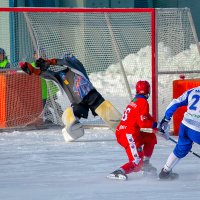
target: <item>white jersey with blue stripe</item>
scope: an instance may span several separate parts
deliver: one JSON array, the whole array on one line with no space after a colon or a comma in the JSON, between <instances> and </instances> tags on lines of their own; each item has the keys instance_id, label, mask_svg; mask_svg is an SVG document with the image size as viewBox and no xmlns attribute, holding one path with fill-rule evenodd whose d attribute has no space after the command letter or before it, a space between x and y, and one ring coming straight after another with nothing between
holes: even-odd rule
<instances>
[{"instance_id":1,"label":"white jersey with blue stripe","mask_svg":"<svg viewBox=\"0 0 200 200\"><path fill-rule=\"evenodd\" d=\"M166 119L171 119L171 118L173 114L177 109L178 108L182 106L187 106L187 110L184 114L184 116L182 122L183 124L192 129L196 131L200 132L200 86L199 86L185 92L179 97L177 99L173 99L173 100L169 105L166 110L165 115Z\"/></svg>"}]
</instances>

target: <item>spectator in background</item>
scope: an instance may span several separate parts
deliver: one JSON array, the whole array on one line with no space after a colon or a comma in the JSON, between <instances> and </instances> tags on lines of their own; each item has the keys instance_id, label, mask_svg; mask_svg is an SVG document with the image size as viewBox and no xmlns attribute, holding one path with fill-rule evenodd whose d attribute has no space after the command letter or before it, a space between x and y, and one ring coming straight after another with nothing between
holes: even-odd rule
<instances>
[{"instance_id":1,"label":"spectator in background","mask_svg":"<svg viewBox=\"0 0 200 200\"><path fill-rule=\"evenodd\" d=\"M10 64L7 58L5 50L2 48L0 48L0 69L5 69L10 68Z\"/></svg>"}]
</instances>

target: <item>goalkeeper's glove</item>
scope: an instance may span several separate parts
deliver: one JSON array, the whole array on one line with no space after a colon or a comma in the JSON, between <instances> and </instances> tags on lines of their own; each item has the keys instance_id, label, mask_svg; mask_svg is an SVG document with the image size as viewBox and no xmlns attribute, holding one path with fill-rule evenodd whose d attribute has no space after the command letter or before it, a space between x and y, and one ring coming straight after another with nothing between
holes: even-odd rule
<instances>
[{"instance_id":1,"label":"goalkeeper's glove","mask_svg":"<svg viewBox=\"0 0 200 200\"><path fill-rule=\"evenodd\" d=\"M38 58L40 59L37 59L35 65L36 63L36 67L40 69L42 71L47 71L50 66L51 65L42 58Z\"/></svg>"},{"instance_id":2,"label":"goalkeeper's glove","mask_svg":"<svg viewBox=\"0 0 200 200\"><path fill-rule=\"evenodd\" d=\"M168 140L169 138L169 132L170 128L169 121L171 121L165 118L167 117L164 117L161 121L158 126L158 130L164 138Z\"/></svg>"},{"instance_id":3,"label":"goalkeeper's glove","mask_svg":"<svg viewBox=\"0 0 200 200\"><path fill-rule=\"evenodd\" d=\"M30 75L33 73L33 68L31 64L27 62L20 62L19 64L21 69L26 73Z\"/></svg>"},{"instance_id":4,"label":"goalkeeper's glove","mask_svg":"<svg viewBox=\"0 0 200 200\"><path fill-rule=\"evenodd\" d=\"M56 59L44 60L46 59L40 58L37 60L36 61L36 67L40 68L41 71L47 71L51 64L52 65L56 65L57 62Z\"/></svg>"}]
</instances>

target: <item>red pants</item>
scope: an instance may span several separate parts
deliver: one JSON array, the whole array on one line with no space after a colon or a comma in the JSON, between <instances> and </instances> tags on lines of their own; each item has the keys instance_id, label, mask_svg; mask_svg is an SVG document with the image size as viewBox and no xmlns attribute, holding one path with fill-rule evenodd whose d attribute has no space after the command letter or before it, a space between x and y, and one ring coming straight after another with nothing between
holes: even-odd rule
<instances>
[{"instance_id":1,"label":"red pants","mask_svg":"<svg viewBox=\"0 0 200 200\"><path fill-rule=\"evenodd\" d=\"M154 149L155 144L157 144L157 141L155 133L150 133L140 132L132 134L130 133L126 133L125 130L121 131L118 131L117 129L116 134L117 140L118 142L125 150L129 160L129 162L120 167L125 171L126 174L133 172L137 172L140 171L143 165L143 158L144 156L149 157L151 157Z\"/></svg>"}]
</instances>

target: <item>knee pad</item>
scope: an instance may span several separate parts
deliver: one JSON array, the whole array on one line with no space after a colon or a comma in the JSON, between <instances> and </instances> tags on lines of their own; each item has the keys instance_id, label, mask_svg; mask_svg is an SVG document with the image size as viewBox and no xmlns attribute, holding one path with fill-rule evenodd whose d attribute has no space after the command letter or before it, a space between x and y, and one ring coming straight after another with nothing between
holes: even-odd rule
<instances>
[{"instance_id":1,"label":"knee pad","mask_svg":"<svg viewBox=\"0 0 200 200\"><path fill-rule=\"evenodd\" d=\"M84 130L81 123L79 121L75 121L75 123L74 123L69 127L65 127L62 129L62 133L64 138L66 142L70 142L75 140L83 136L84 134Z\"/></svg>"},{"instance_id":2,"label":"knee pad","mask_svg":"<svg viewBox=\"0 0 200 200\"><path fill-rule=\"evenodd\" d=\"M76 121L76 118L73 111L71 107L67 107L62 116L62 121L64 124L64 125L68 127Z\"/></svg>"},{"instance_id":3,"label":"knee pad","mask_svg":"<svg viewBox=\"0 0 200 200\"><path fill-rule=\"evenodd\" d=\"M100 117L104 120L113 131L115 131L116 128L120 121L122 116L121 113L108 101L106 100L104 101L97 107L95 111L98 115Z\"/></svg>"}]
</instances>

